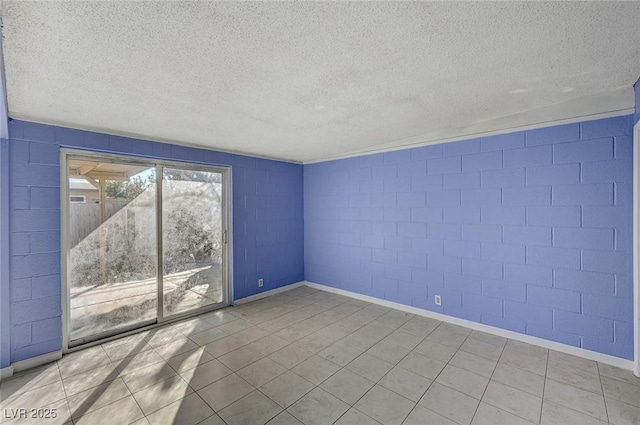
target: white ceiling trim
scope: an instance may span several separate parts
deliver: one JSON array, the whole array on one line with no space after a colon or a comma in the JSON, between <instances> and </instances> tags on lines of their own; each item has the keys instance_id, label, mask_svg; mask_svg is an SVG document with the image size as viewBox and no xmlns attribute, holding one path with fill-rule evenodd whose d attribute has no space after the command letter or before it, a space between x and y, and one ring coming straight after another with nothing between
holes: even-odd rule
<instances>
[{"instance_id":1,"label":"white ceiling trim","mask_svg":"<svg viewBox=\"0 0 640 425\"><path fill-rule=\"evenodd\" d=\"M635 110L634 88L623 88L612 92L576 99L570 102L551 106L532 111L527 111L490 121L472 124L455 130L459 135L448 137L442 137L438 132L397 141L393 146L381 146L371 149L350 152L340 155L308 161L304 163L314 163L378 153L424 146L442 143L446 143L540 128L633 114ZM582 110L582 115L574 116L570 113ZM615 109L620 105L627 105L624 109Z\"/></svg>"},{"instance_id":2,"label":"white ceiling trim","mask_svg":"<svg viewBox=\"0 0 640 425\"><path fill-rule=\"evenodd\" d=\"M177 140L146 136L146 135L108 130L101 128L86 126L79 126L72 123L66 122L46 121L25 115L15 114L11 114L10 119L25 121L40 124L56 126L75 130L92 132L114 136L131 138L135 143L136 140L168 144L229 154L245 156L259 159L263 159L290 163L297 164L303 164L303 162L289 159L285 159L277 157L227 149L221 149L214 147ZM59 144L66 145L63 141Z\"/></svg>"},{"instance_id":3,"label":"white ceiling trim","mask_svg":"<svg viewBox=\"0 0 640 425\"><path fill-rule=\"evenodd\" d=\"M634 108L620 110L595 114L588 116L569 118L540 123L479 133L475 133L457 137L441 139L428 142L416 143L404 145L397 147L390 147L371 150L320 159L318 160L306 161L302 164L311 164L375 154L439 144L461 141L496 135L512 133L523 131L581 122L599 119L609 118L633 114Z\"/></svg>"},{"instance_id":4,"label":"white ceiling trim","mask_svg":"<svg viewBox=\"0 0 640 425\"><path fill-rule=\"evenodd\" d=\"M636 109L632 108L592 114L590 115L549 121L476 133L471 133L455 137L422 142L409 143L391 147L386 147L349 153L342 155L323 158L307 161L297 161L275 157L263 156L245 152L223 150L174 140L162 139L152 139L139 135L123 133L108 132L98 129L73 127L66 123L44 122L30 119L26 117L12 117L17 119L41 124L58 126L83 131L96 132L116 136L132 138L134 142L137 140L171 144L181 146L255 158L284 162L301 165L312 164L336 160L420 147L424 146L447 143L522 131L561 125L628 115L632 115Z\"/></svg>"}]
</instances>

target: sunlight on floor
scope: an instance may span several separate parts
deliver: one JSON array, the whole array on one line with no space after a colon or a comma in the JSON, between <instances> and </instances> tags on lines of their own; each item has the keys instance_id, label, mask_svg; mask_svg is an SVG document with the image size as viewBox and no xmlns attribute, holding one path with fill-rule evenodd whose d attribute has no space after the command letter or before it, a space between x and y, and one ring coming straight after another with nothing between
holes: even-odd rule
<instances>
[{"instance_id":1,"label":"sunlight on floor","mask_svg":"<svg viewBox=\"0 0 640 425\"><path fill-rule=\"evenodd\" d=\"M626 370L358 300L302 286L246 305L226 308L65 355L60 361L24 372L0 383L1 424L105 424L300 425L401 424L405 425L446 424L496 425L557 424L627 425L640 423L640 380ZM56 419L20 419L12 416L22 408L56 409Z\"/></svg>"}]
</instances>

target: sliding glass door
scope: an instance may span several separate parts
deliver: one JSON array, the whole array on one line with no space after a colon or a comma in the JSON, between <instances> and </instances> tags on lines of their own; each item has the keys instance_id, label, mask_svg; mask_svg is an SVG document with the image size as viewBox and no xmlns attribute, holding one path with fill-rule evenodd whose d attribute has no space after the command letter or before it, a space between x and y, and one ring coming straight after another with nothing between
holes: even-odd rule
<instances>
[{"instance_id":1,"label":"sliding glass door","mask_svg":"<svg viewBox=\"0 0 640 425\"><path fill-rule=\"evenodd\" d=\"M224 235L222 209L223 205L222 190L223 173L203 170L164 167L162 177L162 256L164 308L163 315L168 316L206 306L222 303L224 299L223 276L223 239Z\"/></svg>"},{"instance_id":2,"label":"sliding glass door","mask_svg":"<svg viewBox=\"0 0 640 425\"><path fill-rule=\"evenodd\" d=\"M227 305L228 299L226 220L227 216L226 169L169 163L157 163L103 155L67 153L63 180L63 214L65 226L63 230L64 262L66 287L65 342L70 347L167 320Z\"/></svg>"},{"instance_id":3,"label":"sliding glass door","mask_svg":"<svg viewBox=\"0 0 640 425\"><path fill-rule=\"evenodd\" d=\"M155 166L142 163L106 162L91 158L69 158L68 163L68 272L70 340L81 341L138 325L155 322L157 317L156 228L156 203Z\"/></svg>"}]
</instances>

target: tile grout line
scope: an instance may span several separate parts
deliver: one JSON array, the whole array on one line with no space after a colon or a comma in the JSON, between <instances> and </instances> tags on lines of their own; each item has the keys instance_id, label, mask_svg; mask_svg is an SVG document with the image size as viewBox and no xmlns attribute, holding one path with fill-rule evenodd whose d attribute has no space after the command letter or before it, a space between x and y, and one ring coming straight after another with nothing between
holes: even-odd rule
<instances>
[{"instance_id":1,"label":"tile grout line","mask_svg":"<svg viewBox=\"0 0 640 425\"><path fill-rule=\"evenodd\" d=\"M119 371L116 368L112 360L108 355L101 344L95 346L100 348L103 353L109 361L109 365L113 366L113 370L118 376L112 380L108 381L104 381L98 384L84 390L78 393L77 394L87 391L92 390L102 385L109 384L113 382L118 379L122 379L123 384L129 393L123 397L112 401L89 412L86 412L80 416L74 419L70 406L69 405L70 419L74 424L82 418L82 417L107 407L127 397L127 396L131 396L137 404L137 402L133 396L133 394L122 378ZM85 371L70 376L77 376L83 373L89 372L105 365L106 364L102 364L92 368ZM140 411L143 413L144 418L144 413L140 407ZM72 397L76 395L76 394L73 394ZM66 389L65 392L66 395ZM68 402L68 396L67 399Z\"/></svg>"},{"instance_id":2,"label":"tile grout line","mask_svg":"<svg viewBox=\"0 0 640 425\"><path fill-rule=\"evenodd\" d=\"M542 405L544 400L543 396L539 396L536 395L529 392L513 386L512 385L504 384L498 381L494 381L500 384L514 389L536 397L541 399L541 411L542 409ZM500 410L504 411L524 420L530 422L528 419L521 416L515 413L508 412L504 409L498 406L496 406L485 401L488 404ZM503 348L502 352L498 361L491 375L489 383L490 383L494 373L501 359L507 344L510 339L507 339L507 342ZM511 366L517 369L537 375L533 372L527 371L516 366ZM546 363L548 363L548 354L549 350L545 349L547 352L546 359ZM546 376L546 364L545 366L545 378ZM543 390L543 394L544 396L544 388ZM538 423L541 421L539 419Z\"/></svg>"},{"instance_id":3,"label":"tile grout line","mask_svg":"<svg viewBox=\"0 0 640 425\"><path fill-rule=\"evenodd\" d=\"M479 400L473 415L472 415L470 423L472 423L476 415L488 387L491 382L491 380L506 346L508 339L507 339L502 347L500 355L493 368L490 376L488 379L487 383ZM468 340L471 333L470 333L463 343L463 345L466 340ZM460 347L456 352L460 351ZM483 355L478 357L483 357L484 359Z\"/></svg>"},{"instance_id":4,"label":"tile grout line","mask_svg":"<svg viewBox=\"0 0 640 425\"><path fill-rule=\"evenodd\" d=\"M292 371L292 369L296 367L300 364L307 360L306 359L291 368L287 368L287 371L289 371L304 380L311 383L314 387L313 389L303 395L297 400L289 406L287 408L283 408L283 410L281 411L287 411L287 409L297 402L297 401L305 396L310 392L320 387L320 385L316 385L314 384ZM331 325L336 322L350 316L350 314L347 314L349 315L342 317L344 318L339 319L334 322L330 323L323 327L311 332L311 333L293 342L291 342L287 345L285 347L281 347L278 351L281 349L288 347L299 341L299 340L304 338L315 333L324 328ZM300 320L294 322L290 325L285 327L293 326L296 323L309 319L332 309L340 305L348 303L348 301L347 301L340 303L335 306L322 311L316 314ZM237 371L232 371L233 374L235 374L241 379L246 382L241 376L237 374L238 371L243 369L265 358L268 358L270 354L269 355L263 356L262 359L257 360L245 366ZM254 388L254 392L256 390L262 394L277 405L277 406L281 407L276 401L271 399L268 395L264 394L259 388L254 386L250 383L247 382L250 386ZM233 350L228 353L222 354L224 355L228 354L247 346L253 342L255 342L256 341L252 341L251 343L243 345L244 346L239 347L235 350ZM265 385L281 376L282 374L275 377L264 384L262 385ZM306 307L303 306L289 312L290 313L296 311L301 310ZM351 314L354 314L366 308L367 307L363 307ZM330 376L326 378L323 382L325 381L343 368L340 368L340 369ZM252 323L252 327L259 327L259 323L255 324ZM289 313L285 313L274 318L276 318L276 319L285 315ZM309 358L314 357L312 356L317 356L319 352L313 354ZM273 332L268 335L263 338L266 338L269 336L274 334L276 332ZM241 398L229 404L230 405L234 403L243 398L242 396ZM218 357L212 355L212 353L208 353L211 354L214 358L214 359L218 360ZM323 301L319 301L317 302L309 305L316 304ZM239 319L247 320L245 318L239 317ZM210 385L220 380L217 380L208 385ZM313 293L315 294L321 291L317 291ZM312 294L308 296L312 296L314 294ZM271 320L270 318L266 321ZM240 332L235 332L238 333L243 331L238 331ZM255 302L259 301L261 300L255 300L257 301ZM331 344L332 346L335 342ZM330 360L324 359L328 361ZM225 406L225 408L227 407L229 406ZM232 333L230 336L233 335ZM305 298L307 297L302 297ZM206 352L206 347L205 350ZM319 350L322 351L324 350ZM280 365L283 366L285 365ZM215 413L215 408L214 411Z\"/></svg>"},{"instance_id":5,"label":"tile grout line","mask_svg":"<svg viewBox=\"0 0 640 425\"><path fill-rule=\"evenodd\" d=\"M100 346L105 353L105 354L110 361L110 363L114 369L114 371L118 374L118 378L122 379L123 383L129 392L129 394L138 407L143 416L143 417L146 421L146 415L136 399L133 395L133 391L129 387L126 382L122 377L123 375L118 371L117 367L114 362L108 355L102 344L98 345ZM146 343L143 336L142 340ZM135 422L134 420L133 422L129 422L131 423ZM153 347L150 348L153 350ZM138 354L140 353L136 353L136 355ZM120 360L122 359L117 359Z\"/></svg>"},{"instance_id":6,"label":"tile grout line","mask_svg":"<svg viewBox=\"0 0 640 425\"><path fill-rule=\"evenodd\" d=\"M471 333L469 333L465 339L460 345L456 351L445 365L438 374L437 374L429 385L422 394L418 400L408 414L404 419L402 423L404 423L411 414L419 404L420 401L436 381L439 376L449 363L452 358L453 358L460 348L468 338ZM440 322L440 324L435 328L422 340L420 344L427 339L429 335L430 335L441 326L445 322ZM437 414L444 417L444 415L440 415L441 414L437 412L433 412ZM432 411L424 406L420 406L428 410ZM429 358L431 357L425 356Z\"/></svg>"},{"instance_id":7,"label":"tile grout line","mask_svg":"<svg viewBox=\"0 0 640 425\"><path fill-rule=\"evenodd\" d=\"M66 406L69 413L69 420L64 422L64 424L68 424L69 423L73 424L74 422L71 416L71 410L68 401L68 397L67 393L62 376L58 362L57 360L55 363L58 374L60 378L60 383L62 387L64 395L64 401Z\"/></svg>"},{"instance_id":8,"label":"tile grout line","mask_svg":"<svg viewBox=\"0 0 640 425\"><path fill-rule=\"evenodd\" d=\"M241 379L254 389L254 390L244 396L224 407L219 410L222 410L241 399L254 392L254 391L258 391L262 394L258 388L248 382L234 371L227 367L224 363L220 362L217 357L207 351L204 347L207 344L201 345L192 340L188 335L176 328L177 331L183 335L190 341L199 346L193 350L188 351L184 353L178 354L179 355L188 353L194 351L196 351L201 348L213 358L209 361L202 364L200 364L193 368L187 370L192 370L205 365L214 361L214 360L219 362L225 367L231 371L231 373L216 380L197 390L188 382L186 383L193 392L188 395L194 394L208 407L213 411L213 413L198 423L201 423L209 419L215 415L222 420L225 424L227 423L218 413L218 412L203 399L198 392L199 391L227 377L227 376L236 375L240 379ZM200 319L212 325L211 328L201 332L207 332L212 329L216 329L228 323L234 322L237 320L244 320L248 322L247 320L238 316L234 316L238 318L222 324L216 326L209 322L205 319ZM176 372L176 376L178 376L182 379L181 373L171 366L169 365L168 360L164 360L170 368ZM258 325L251 323L251 326L244 329L234 333L238 333L250 328ZM230 334L218 339L221 339L234 334ZM252 343L250 343L242 346L237 349L244 347ZM218 340L214 340L206 344L212 343ZM172 356L168 358L170 359L177 356ZM263 338L267 338L271 333L265 337ZM167 406L163 406L160 410ZM199 316L193 316L196 318ZM226 353L222 355L230 354ZM234 350L229 352L236 351ZM187 372L183 371L182 373ZM225 332L221 330L223 333ZM268 419L270 420L274 418ZM265 358L266 356L262 357ZM207 314L209 313L204 313ZM251 341L254 342L256 341ZM246 365L249 366L251 365ZM146 419L146 414L145 417Z\"/></svg>"},{"instance_id":9,"label":"tile grout line","mask_svg":"<svg viewBox=\"0 0 640 425\"><path fill-rule=\"evenodd\" d=\"M374 382L374 385L370 388L357 400L351 405L349 409L338 418L334 423L338 421L352 408L363 414L368 417L377 422L379 422L365 413L360 411L359 409L355 408L355 405L371 391L381 380L397 366L399 367L398 364L405 358L410 354L413 352L413 348L412 350L400 359L392 368L381 377L378 381ZM347 365L356 360L364 354L368 352L371 348L386 338L388 335L382 339L377 342L362 353L357 357L347 364ZM385 387L382 387L398 395L399 396L404 398L408 400L407 398L396 392ZM420 341L416 346L422 343L428 336L428 335L424 337L420 340ZM414 406L409 412L403 421L404 422L408 416L413 410L416 407ZM387 361L383 359L380 359L376 356L372 354L368 354L378 359L383 361ZM430 334L441 325L439 325L435 328L428 334ZM400 326L402 326L407 323L410 319L406 321ZM396 328L395 330L390 333L392 333L398 330L400 328ZM340 369L341 370L346 368L346 367L346 366ZM352 373L356 373L349 371L347 368L347 372L348 371ZM363 377L363 378L368 379L368 378ZM425 389L425 393L428 389L428 387L426 391ZM359 376L361 375L355 374ZM431 382L433 383L435 380ZM378 317L382 317L382 314L381 316ZM412 316L416 317L415 315ZM363 327L366 326L365 324ZM414 405L417 405L417 401L416 404ZM442 323L443 322L439 323L442 324ZM353 333L357 331L352 332ZM387 362L390 363L392 362Z\"/></svg>"},{"instance_id":10,"label":"tile grout line","mask_svg":"<svg viewBox=\"0 0 640 425\"><path fill-rule=\"evenodd\" d=\"M286 412L294 417L296 416L289 412L288 409L311 392L319 388L319 389L328 393L334 397L344 403L344 401L339 399L332 394L320 387L321 384L325 382L339 372L345 368L336 364L336 365L340 367L337 371L332 374L325 379L318 385L309 381L305 378L295 373L292 369L303 363L314 356L317 356L325 360L335 364L329 360L317 355L325 349L338 342L355 332L359 329L367 325L365 324L347 335L337 340L330 345L313 354L308 358L290 368L287 368L287 371L292 373L296 376L302 379L307 382L310 382L314 387L314 388L302 395L288 406L278 413L278 415L284 412ZM280 350L290 346L304 338L318 332L323 329L336 323L337 322L365 309L367 307L362 307L354 312L335 321L330 323L325 326L320 328L301 338L275 351L276 352ZM294 322L290 325L282 329L295 325L295 324L305 320L309 319L325 312L341 305L349 303L346 301L335 306L329 309L319 313L313 316ZM278 406L281 407L276 401L272 399L266 394L261 391L259 387L255 387L257 391L258 391ZM264 386L283 375L281 374L262 385ZM269 358L269 354L270 355L274 353L270 353L262 358ZM336 421L340 419L344 415L343 413ZM293 311L297 311L305 307L301 307L301 308ZM269 334L272 335L276 332ZM259 327L259 325L254 325ZM306 350L303 346L302 348ZM302 329L309 330L304 328ZM352 406L348 407L351 408Z\"/></svg>"},{"instance_id":11,"label":"tile grout line","mask_svg":"<svg viewBox=\"0 0 640 425\"><path fill-rule=\"evenodd\" d=\"M605 404L605 412L607 412L607 419L608 417L608 413L606 410L606 398L604 395L604 391L601 393L599 393L572 385L570 384L566 384L553 378L549 378L545 376L545 382L544 387L546 391L546 381L548 380L562 384L570 386L579 390L584 391L597 396L602 396ZM569 407L563 404L553 401L549 400L550 403L556 404L564 408L595 419L601 421L600 419L595 417L588 413L578 410L573 407ZM598 378L602 388L602 383L598 372ZM543 396L543 406L545 400Z\"/></svg>"},{"instance_id":12,"label":"tile grout line","mask_svg":"<svg viewBox=\"0 0 640 425\"><path fill-rule=\"evenodd\" d=\"M549 366L549 352L547 351L545 370L545 374L543 382L543 386L541 406L541 407L538 424L542 422L542 418L544 407L545 397L546 387L547 377Z\"/></svg>"},{"instance_id":13,"label":"tile grout line","mask_svg":"<svg viewBox=\"0 0 640 425\"><path fill-rule=\"evenodd\" d=\"M157 364L163 363L165 365L175 373L175 375L163 379L153 384L140 389L134 393L127 383L123 377L124 376L119 370L118 372L119 376L129 391L132 397L140 409L145 419L149 416L144 411L133 394L138 393L173 378L177 377L184 381L192 392L186 395L178 400L181 400L190 395L196 392L194 388L180 376L180 373L170 366L165 358L157 352L156 347L150 344L148 340L143 337L142 340L143 341L150 346L150 349L139 352L131 356L125 356L128 357L134 357L142 353L152 351L156 353L162 360L162 362L158 362L147 365L142 366L139 368L143 368L153 366ZM165 327L158 328L158 331L165 329L170 329L175 330L182 335L186 337L184 334L174 327L175 323L172 323ZM149 413L152 414L162 409L175 402L175 401L170 403L157 409ZM177 340L174 340L158 346L166 345L174 342ZM114 367L117 372L117 367L114 366ZM155 330L151 330L150 333L154 331ZM179 355L185 353L180 353Z\"/></svg>"},{"instance_id":14,"label":"tile grout line","mask_svg":"<svg viewBox=\"0 0 640 425\"><path fill-rule=\"evenodd\" d=\"M292 406L298 401L309 393L317 388L320 388L321 390L326 392L337 399L346 404L350 406L349 407L346 412L337 419L335 420L338 421L347 411L351 409L350 408L354 408L354 405L361 399L359 399L352 405L349 404L338 398L334 395L327 391L322 388L321 389L321 385L339 372L344 369L346 369L346 366L360 357L364 354L375 345L385 339L387 336L396 331L402 326L407 323L410 319L404 322L400 327L396 328L395 329L373 345L361 353L344 366L340 366L339 364L334 363L327 359L321 356L318 356L318 354L326 349L339 342L371 323L379 318L384 316L395 309L390 309L387 312L380 315L352 331L352 332L337 340L327 347L312 355L313 358L313 356L317 356L336 365L337 366L339 366L339 369L321 382L320 384L315 386L312 390L308 392L293 403L286 409L284 409L288 411L288 408ZM350 316L366 309L368 306L359 309L350 314L339 319L338 320L328 324L325 326L317 330L312 332L311 334L307 335L308 336L318 332L323 329L336 323L341 320L345 319ZM304 360L304 361L295 366L290 369L287 369L290 371L301 378L306 380L305 378L300 376L291 370L294 368L305 361L307 360ZM375 386L385 375L386 377L386 372L374 385ZM347 302L349 301L339 304L332 308L332 309L340 305L349 303ZM361 398L369 392L367 391ZM372 355L373 357L378 358L378 357ZM369 305L373 305L370 302ZM386 361L383 359L378 359L381 360ZM365 416L369 417L369 416L365 414ZM420 341L424 340L424 338ZM346 370L350 372L348 369ZM273 379L277 379L277 376L276 378ZM397 395L401 396L400 394Z\"/></svg>"},{"instance_id":15,"label":"tile grout line","mask_svg":"<svg viewBox=\"0 0 640 425\"><path fill-rule=\"evenodd\" d=\"M470 337L470 336L473 332L472 330L465 338L462 342L458 347L455 352L447 362L442 362L446 364L434 378L429 386L425 390L420 397L420 399L416 402L414 407L411 410L407 416L403 421L403 423L405 422L408 417L419 404L419 402L433 385L435 383L446 367L450 365L450 362L458 351L460 351L462 346ZM430 335L438 329L441 325L445 324L445 322L440 322L440 324L435 328L425 337L424 337L418 345L419 345L427 339L429 335ZM437 384L442 385L453 390L461 393L466 395L468 394L463 393L460 391L454 388L452 388L445 384L439 383ZM440 360L430 357L418 352L415 353L419 354L433 360L441 361ZM413 352L414 352L415 348L409 352L403 359L407 356ZM468 371L465 369L459 368L467 372L475 374L475 373ZM432 411L432 410L424 406L420 406L430 411ZM446 417L437 412L433 412L441 416ZM388 390L393 392L395 393L396 392L392 390ZM452 365L450 366L454 367L458 366ZM400 366L397 366L403 369L405 369ZM410 372L415 374L415 372L409 371ZM483 355L478 357L483 357L484 359ZM405 397L399 394L397 394L403 397ZM428 378L424 377L426 378L424 379L430 379ZM467 353L470 354L474 354L472 353ZM463 350L463 352L467 352L465 351ZM399 361L397 365L399 365ZM421 376L423 375L419 375L417 376Z\"/></svg>"},{"instance_id":16,"label":"tile grout line","mask_svg":"<svg viewBox=\"0 0 640 425\"><path fill-rule=\"evenodd\" d=\"M606 397L604 389L604 386L602 382L602 376L600 373L600 369L599 364L600 363L596 362L596 367L598 372L598 376L602 393L604 406L605 408L605 413L607 417L607 422L611 423L610 422L610 418L608 413L608 409L606 401Z\"/></svg>"},{"instance_id":17,"label":"tile grout line","mask_svg":"<svg viewBox=\"0 0 640 425\"><path fill-rule=\"evenodd\" d=\"M399 329L400 328L397 328L389 334L384 337L380 340L379 340L374 344L361 353L344 366L336 365L341 367L340 368L330 376L328 377L324 380L318 385L313 389L319 388L323 391L327 392L328 393L333 397L348 405L349 407L348 409L333 422L334 423L338 421L352 408L353 408L359 412L370 418L371 417L368 415L355 408L355 404L357 404L370 390L376 386L378 382L384 378L388 372L383 375L378 381L374 382L374 385L368 390L357 400L352 404L350 404L339 398L334 395L328 391L322 388L321 389L321 385L339 372L343 370L347 370L348 372L353 373L365 379L369 379L365 377L363 377L354 372L352 372L345 367L349 365L349 364L361 357L363 354L367 353L370 349L389 335ZM356 329L349 334L343 337L336 341L332 344L331 345L341 341L374 321L383 316L387 314L389 312L385 312L387 313L382 314L371 320L365 324ZM364 307L357 311L352 314L356 314L359 311L366 309L366 307ZM370 354L368 354L378 359L384 361L386 361ZM393 308L388 310L393 311ZM403 325L408 321L408 320L403 323ZM376 422L375 419L371 418L373 420ZM344 317L345 318L350 316L351 315ZM293 403L290 407L296 403ZM326 359L324 360L331 361L327 359ZM319 352L315 354L316 356ZM319 329L323 329L325 328L321 328ZM400 394L397 395L401 396ZM303 395L301 398L304 397ZM341 320L343 319L338 319ZM326 325L329 326L331 325ZM296 372L291 372L294 373Z\"/></svg>"},{"instance_id":18,"label":"tile grout line","mask_svg":"<svg viewBox=\"0 0 640 425\"><path fill-rule=\"evenodd\" d=\"M345 414L352 408L356 408L354 406L360 399L357 400L354 404L350 404L339 398L334 395L330 392L321 387L322 384L330 379L338 373L343 370L346 370L351 373L355 373L346 369L346 366L360 357L368 351L371 347L370 348L361 353L356 357L350 361L344 366L340 366L339 364L334 363L327 359L321 356L318 356L334 364L339 367L339 369L331 375L325 379L319 384L315 385L314 389L308 392L304 395L302 396L288 407L285 410L292 406L298 401L312 391L318 388L323 391L327 392L329 394L333 397L348 405L350 407L339 417L338 417L334 423L338 421ZM330 345L333 345L338 342L342 341L342 339L343 339L354 333L359 329L365 326L366 326L366 324L352 332L344 337L338 340L332 344ZM307 380L304 378L297 374L293 371L292 372L292 368L288 370L295 374L301 378ZM364 397L369 390L368 391L360 398ZM313 355L318 355L319 353L319 352L315 354ZM359 377L361 375L355 374ZM362 377L362 378L367 379L369 378ZM369 416L365 414L365 416L369 417ZM304 361L300 363L298 364L300 364L304 362ZM376 383L374 383L375 387ZM375 320L374 318L372 321ZM297 367L297 364L296 366L293 367ZM328 348L331 346L327 347ZM320 350L323 351L325 350ZM384 359L379 359L382 360Z\"/></svg>"}]
</instances>

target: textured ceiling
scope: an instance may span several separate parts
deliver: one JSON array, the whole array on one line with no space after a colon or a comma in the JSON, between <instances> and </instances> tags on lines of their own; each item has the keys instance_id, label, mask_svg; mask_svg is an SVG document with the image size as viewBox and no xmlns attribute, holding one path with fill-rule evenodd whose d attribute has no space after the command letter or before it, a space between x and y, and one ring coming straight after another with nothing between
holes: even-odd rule
<instances>
[{"instance_id":1,"label":"textured ceiling","mask_svg":"<svg viewBox=\"0 0 640 425\"><path fill-rule=\"evenodd\" d=\"M4 46L9 116L29 120L305 162L353 153L440 140L603 113L621 113L634 106L632 85L640 75L640 3L587 2L419 3L381 2L365 3L279 2L22 2L5 0L2 6Z\"/></svg>"}]
</instances>

